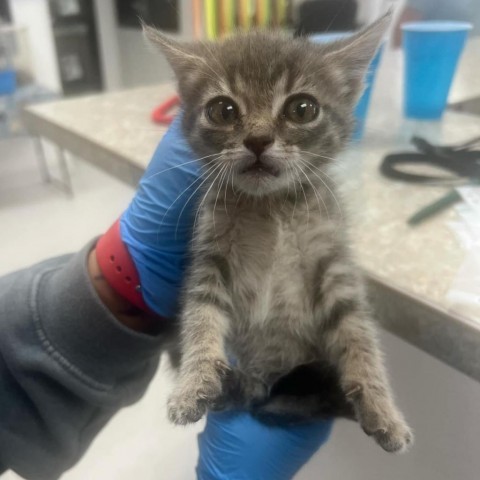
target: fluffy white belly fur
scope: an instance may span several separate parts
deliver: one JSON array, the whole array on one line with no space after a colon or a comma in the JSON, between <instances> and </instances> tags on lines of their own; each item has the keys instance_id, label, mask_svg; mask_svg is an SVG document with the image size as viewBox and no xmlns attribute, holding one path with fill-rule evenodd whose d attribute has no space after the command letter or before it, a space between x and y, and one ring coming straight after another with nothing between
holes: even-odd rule
<instances>
[{"instance_id":1,"label":"fluffy white belly fur","mask_svg":"<svg viewBox=\"0 0 480 480\"><path fill-rule=\"evenodd\" d=\"M243 368L254 373L275 377L288 371L298 365L319 357L312 339L314 324L312 300L312 280L316 257L318 256L317 247L312 248L312 235L316 226L310 221L309 230L299 231L289 216L271 218L260 214L238 216L233 220L222 219L229 223L227 234L219 236L219 247L227 256L231 274L231 292L234 309L234 317L230 326L231 344L235 345L234 354ZM319 240L318 247L323 244Z\"/></svg>"},{"instance_id":2,"label":"fluffy white belly fur","mask_svg":"<svg viewBox=\"0 0 480 480\"><path fill-rule=\"evenodd\" d=\"M269 218L253 215L249 217L236 219L230 231L228 259L232 277L232 298L240 321L247 322L258 326L270 321L286 320L306 321L312 318L310 286L312 274L312 258L309 258L310 249L289 218ZM252 228L251 222L256 222L256 227ZM257 232L253 237L250 232Z\"/></svg>"}]
</instances>

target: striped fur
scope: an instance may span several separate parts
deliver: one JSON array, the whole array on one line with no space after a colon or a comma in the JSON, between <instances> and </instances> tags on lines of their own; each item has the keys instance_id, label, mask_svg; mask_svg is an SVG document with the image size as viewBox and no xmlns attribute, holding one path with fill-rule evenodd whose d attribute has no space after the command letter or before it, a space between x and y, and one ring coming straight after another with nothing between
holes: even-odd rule
<instances>
[{"instance_id":1,"label":"striped fur","mask_svg":"<svg viewBox=\"0 0 480 480\"><path fill-rule=\"evenodd\" d=\"M295 414L305 418L335 412L335 405L320 406L325 399L310 396L303 400L277 397L269 404L269 394L284 377L302 365L328 366L328 378L343 412L347 401L364 430L388 451L403 451L412 440L412 435L394 404L365 295L362 278L350 256L344 217L328 166L350 135L353 105L362 88L362 76L388 23L387 17L351 40L337 43L330 47L316 46L303 39L289 39L283 35L260 32L240 35L221 42L183 45L148 30L147 35L162 47L176 72L184 105L184 129L189 142L200 156L220 153L208 162L203 200L200 204L192 248L192 263L186 283L181 316L182 358L178 382L169 402L169 416L173 422L183 424L198 420L208 408L245 407L254 409L261 404L269 411ZM319 117L306 125L290 124L283 116L283 107L291 93L305 93L317 99L322 108ZM277 175L258 178L243 174L244 168L252 163L252 154L242 144L247 135L268 135L274 137L274 143L262 156L263 161L276 169ZM232 97L241 115L236 125L223 126L213 125L204 114L206 102L218 95ZM333 371L339 381L331 381ZM233 358L235 367L228 366Z\"/></svg>"}]
</instances>

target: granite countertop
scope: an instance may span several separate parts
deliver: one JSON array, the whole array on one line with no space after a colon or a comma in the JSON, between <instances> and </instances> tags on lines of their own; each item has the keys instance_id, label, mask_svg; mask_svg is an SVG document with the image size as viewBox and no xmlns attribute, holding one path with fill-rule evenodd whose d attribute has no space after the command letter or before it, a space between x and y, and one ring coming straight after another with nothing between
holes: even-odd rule
<instances>
[{"instance_id":1,"label":"granite countertop","mask_svg":"<svg viewBox=\"0 0 480 480\"><path fill-rule=\"evenodd\" d=\"M25 121L30 130L44 136L85 159L104 168L114 174L119 173L114 169L122 163L132 168L137 174L138 178L125 178L120 171L119 177L135 184L146 167L156 146L166 131L167 126L154 124L150 119L151 113L155 107L163 102L170 96L175 94L174 84L164 84L105 94L100 94L30 106L24 112ZM85 148L94 147L96 156L86 155Z\"/></svg>"},{"instance_id":2,"label":"granite countertop","mask_svg":"<svg viewBox=\"0 0 480 480\"><path fill-rule=\"evenodd\" d=\"M422 122L405 120L401 113L402 56L400 51L386 50L378 73L364 139L348 148L341 156L339 163L339 182L351 205L352 237L359 262L370 280L378 310L390 318L382 323L390 330L480 381L480 320L459 312L452 312L445 296L465 255L446 222L456 216L452 208L415 228L406 225L406 219L421 207L445 193L446 187L417 185L391 181L380 176L378 168L384 154L410 149L409 140L412 134L421 135L434 143L456 143L480 135L480 117L447 111L441 122ZM136 184L166 128L150 122L152 109L174 93L173 85L156 85L137 89L56 102L28 107L24 118L31 130L52 140L67 150L127 181ZM470 42L459 68L452 91L453 99L458 100L480 94L478 72L473 76L480 38ZM455 341L461 348L451 350Z\"/></svg>"},{"instance_id":3,"label":"granite countertop","mask_svg":"<svg viewBox=\"0 0 480 480\"><path fill-rule=\"evenodd\" d=\"M434 144L445 144L458 143L480 136L480 117L471 115L459 114L447 111L440 122L415 121L402 118L402 83L403 59L400 51L391 51L383 60L372 97L371 112L363 141L353 146L343 155L345 178L351 189L351 204L356 206L353 217L354 237L360 262L366 269L380 276L391 279L394 284L445 309L450 309L445 297L464 257L464 251L446 223L457 216L452 208L415 227L407 225L406 220L422 207L446 193L452 187L438 186L423 186L390 180L383 177L378 170L382 158L388 153L414 150L409 142L412 135L422 136ZM460 65L453 88L457 98L480 94L480 83L477 75L471 78L474 56L470 47ZM473 45L480 48L480 39Z\"/></svg>"}]
</instances>

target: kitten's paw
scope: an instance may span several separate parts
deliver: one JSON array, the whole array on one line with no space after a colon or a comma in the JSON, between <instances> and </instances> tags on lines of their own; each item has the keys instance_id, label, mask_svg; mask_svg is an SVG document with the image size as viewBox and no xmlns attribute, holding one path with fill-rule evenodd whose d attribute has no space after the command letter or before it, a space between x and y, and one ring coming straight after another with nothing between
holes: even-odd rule
<instances>
[{"instance_id":1,"label":"kitten's paw","mask_svg":"<svg viewBox=\"0 0 480 480\"><path fill-rule=\"evenodd\" d=\"M375 431L373 435L376 441L385 451L393 453L405 453L413 443L413 434L407 424L403 420L399 419L394 422L387 423L385 427Z\"/></svg>"},{"instance_id":2,"label":"kitten's paw","mask_svg":"<svg viewBox=\"0 0 480 480\"><path fill-rule=\"evenodd\" d=\"M413 434L401 415L389 398L378 394L378 392L370 392L359 385L355 385L347 392L347 396L353 403L360 425L367 435L372 436L376 441L385 451L395 453L403 453L412 445L414 439Z\"/></svg>"},{"instance_id":3,"label":"kitten's paw","mask_svg":"<svg viewBox=\"0 0 480 480\"><path fill-rule=\"evenodd\" d=\"M189 392L187 393L177 394L170 397L169 399L167 408L168 412L168 417L171 422L178 425L185 425L196 422L202 418L206 411L206 405L199 398L195 392Z\"/></svg>"},{"instance_id":4,"label":"kitten's paw","mask_svg":"<svg viewBox=\"0 0 480 480\"><path fill-rule=\"evenodd\" d=\"M359 421L363 430L367 435L372 436L375 440L385 451L393 453L402 453L406 451L413 442L413 435L408 426L398 413L391 416L386 416L375 411L363 409L360 415Z\"/></svg>"},{"instance_id":5,"label":"kitten's paw","mask_svg":"<svg viewBox=\"0 0 480 480\"><path fill-rule=\"evenodd\" d=\"M224 378L230 373L230 367L222 361L218 360L212 363L200 365L198 369L190 374L183 374L180 384L168 401L168 416L171 422L180 425L184 425L197 422L206 413L207 409L218 410L219 406L222 402L223 392L223 386Z\"/></svg>"}]
</instances>

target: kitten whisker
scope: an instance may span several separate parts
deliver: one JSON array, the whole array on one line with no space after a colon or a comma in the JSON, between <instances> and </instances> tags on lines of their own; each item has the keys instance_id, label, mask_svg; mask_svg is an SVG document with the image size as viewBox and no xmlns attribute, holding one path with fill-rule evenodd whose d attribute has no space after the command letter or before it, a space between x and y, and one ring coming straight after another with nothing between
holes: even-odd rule
<instances>
[{"instance_id":1,"label":"kitten whisker","mask_svg":"<svg viewBox=\"0 0 480 480\"><path fill-rule=\"evenodd\" d=\"M327 216L327 218L330 222L330 217L329 213L328 208L320 192L319 191L317 195L317 190L308 176L302 168L300 166L300 170L304 175L311 186L316 197L320 212L322 210L320 204L320 200L321 200ZM305 167L309 168L307 164L302 161L301 161ZM318 195L320 195L320 199L319 197Z\"/></svg>"},{"instance_id":2,"label":"kitten whisker","mask_svg":"<svg viewBox=\"0 0 480 480\"><path fill-rule=\"evenodd\" d=\"M234 177L236 172L235 171L233 167L234 167L234 164L232 162L232 169L231 182L232 190L234 194L235 197L237 197L238 190L235 188L234 181ZM241 190L240 193L242 193Z\"/></svg>"},{"instance_id":3,"label":"kitten whisker","mask_svg":"<svg viewBox=\"0 0 480 480\"><path fill-rule=\"evenodd\" d=\"M176 165L173 166L163 170L156 172L146 178L152 178L156 176L179 167L206 159L212 157L216 155L221 155L221 153L217 152L216 153L208 155ZM216 159L213 159L208 162L207 161L207 165L213 161Z\"/></svg>"},{"instance_id":4,"label":"kitten whisker","mask_svg":"<svg viewBox=\"0 0 480 480\"><path fill-rule=\"evenodd\" d=\"M215 238L217 237L216 232L215 213L217 205L218 199L222 186L225 176L228 170L229 165L225 164L220 172L220 175L219 184L217 187L217 192L213 209L213 223L215 234ZM217 175L217 177L213 183L215 183L215 182L218 177Z\"/></svg>"},{"instance_id":5,"label":"kitten whisker","mask_svg":"<svg viewBox=\"0 0 480 480\"><path fill-rule=\"evenodd\" d=\"M336 187L337 185L337 181L329 175L317 165L306 159L302 157L301 160L309 165L313 168L317 170L323 175L329 179Z\"/></svg>"},{"instance_id":6,"label":"kitten whisker","mask_svg":"<svg viewBox=\"0 0 480 480\"><path fill-rule=\"evenodd\" d=\"M201 201L199 203L196 212L194 220L193 230L195 231L196 227L197 220L202 206L206 197L206 194L204 194ZM206 180L211 177L214 173L219 171L223 165L222 164L218 164L214 170L211 173L205 180L200 187L204 184ZM210 188L213 184L213 181L210 186ZM219 159L223 157L222 155Z\"/></svg>"},{"instance_id":7,"label":"kitten whisker","mask_svg":"<svg viewBox=\"0 0 480 480\"><path fill-rule=\"evenodd\" d=\"M306 230L308 231L309 227L309 217L310 217L308 201L305 190L303 186L302 182L298 173L299 168L301 172L301 170L300 167L296 166L295 167L295 171L296 171L299 182L300 188L301 186L302 192L304 197L307 210L307 226Z\"/></svg>"},{"instance_id":8,"label":"kitten whisker","mask_svg":"<svg viewBox=\"0 0 480 480\"><path fill-rule=\"evenodd\" d=\"M303 162L307 164L312 168L315 170L317 170L323 175L327 178L336 186L337 186L337 182L333 177L328 174L316 164L302 157L301 160Z\"/></svg>"},{"instance_id":9,"label":"kitten whisker","mask_svg":"<svg viewBox=\"0 0 480 480\"><path fill-rule=\"evenodd\" d=\"M196 188L192 194L189 197L183 206L181 210L177 219L177 221L175 233L175 237L176 239L179 224L180 220L185 209L188 204L193 197L198 191L205 183L221 166L221 164L217 164L209 168L207 172L204 174L208 173L208 177L207 175ZM199 179L203 178L202 177L201 175L195 182ZM168 208L170 209L173 204ZM175 201L179 198L177 196L177 198ZM219 156L217 159L220 158Z\"/></svg>"},{"instance_id":10,"label":"kitten whisker","mask_svg":"<svg viewBox=\"0 0 480 480\"><path fill-rule=\"evenodd\" d=\"M205 193L202 198L197 207L195 215L193 227L193 231L195 231L198 218L201 208L206 197L206 193ZM211 173L208 178L204 179L206 180L199 186L202 187L205 183L211 176L217 172L217 174L223 165L219 164ZM213 181L212 183L209 188L213 185Z\"/></svg>"},{"instance_id":11,"label":"kitten whisker","mask_svg":"<svg viewBox=\"0 0 480 480\"><path fill-rule=\"evenodd\" d=\"M319 175L308 165L312 165L307 161L303 159L304 160L300 160L305 163L304 164L323 184L327 189L330 194L334 200L336 204L338 210L341 217L342 220L343 218L343 212L340 204L336 196L332 190L320 175ZM315 167L322 173L325 175L333 182L333 178L332 180L326 173L314 166Z\"/></svg>"},{"instance_id":12,"label":"kitten whisker","mask_svg":"<svg viewBox=\"0 0 480 480\"><path fill-rule=\"evenodd\" d=\"M302 150L298 150L302 153L310 154L311 155L324 159L332 161L333 161L337 160L335 158L323 155L308 151Z\"/></svg>"},{"instance_id":13,"label":"kitten whisker","mask_svg":"<svg viewBox=\"0 0 480 480\"><path fill-rule=\"evenodd\" d=\"M204 175L211 171L211 169L215 167L214 166L209 166L205 172L202 172L200 176L198 177L192 182L184 189L182 191L174 200L170 205L162 217L162 219L158 227L157 234L157 243L158 243L160 230L164 222L165 218L175 203L196 183L200 180L202 179L203 175ZM207 163L209 164L211 163L216 159L214 159Z\"/></svg>"},{"instance_id":14,"label":"kitten whisker","mask_svg":"<svg viewBox=\"0 0 480 480\"><path fill-rule=\"evenodd\" d=\"M294 216L297 203L298 198L296 186L296 179L294 175L293 176L294 171L293 173L292 171L293 182L295 197L294 207L293 207L291 220L293 221Z\"/></svg>"},{"instance_id":15,"label":"kitten whisker","mask_svg":"<svg viewBox=\"0 0 480 480\"><path fill-rule=\"evenodd\" d=\"M237 208L240 200L243 194L243 191L240 191L240 195L237 197L237 201L235 207L236 208Z\"/></svg>"},{"instance_id":16,"label":"kitten whisker","mask_svg":"<svg viewBox=\"0 0 480 480\"><path fill-rule=\"evenodd\" d=\"M214 179L204 194L202 199L199 205L198 204L197 212L195 216L194 227L194 231L196 227L196 225L197 217L204 203L215 183L219 177L222 173L225 166L220 164L221 167ZM214 207L213 214L213 222L215 234L215 240L217 244L217 248L218 247L218 243L216 239L216 235L215 220L214 216L215 214L215 209ZM217 199L218 197L218 191L217 193Z\"/></svg>"},{"instance_id":17,"label":"kitten whisker","mask_svg":"<svg viewBox=\"0 0 480 480\"><path fill-rule=\"evenodd\" d=\"M232 188L233 186L233 164L231 161L229 168L224 191L224 205L226 214L229 219L230 217L228 212L227 203L227 193L228 185L230 177L231 175L232 181Z\"/></svg>"}]
</instances>

